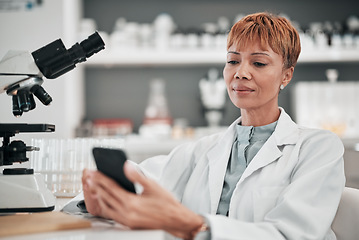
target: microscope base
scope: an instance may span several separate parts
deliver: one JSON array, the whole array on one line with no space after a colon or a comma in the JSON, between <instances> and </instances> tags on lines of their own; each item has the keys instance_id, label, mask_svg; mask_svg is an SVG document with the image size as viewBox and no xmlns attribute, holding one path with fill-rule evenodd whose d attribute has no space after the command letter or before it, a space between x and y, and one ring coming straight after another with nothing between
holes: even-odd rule
<instances>
[{"instance_id":1,"label":"microscope base","mask_svg":"<svg viewBox=\"0 0 359 240\"><path fill-rule=\"evenodd\" d=\"M50 211L54 210L55 206L55 197L51 191L47 188L43 176L38 173L33 174L23 175L6 175L0 174L0 213L9 212L37 212Z\"/></svg>"}]
</instances>

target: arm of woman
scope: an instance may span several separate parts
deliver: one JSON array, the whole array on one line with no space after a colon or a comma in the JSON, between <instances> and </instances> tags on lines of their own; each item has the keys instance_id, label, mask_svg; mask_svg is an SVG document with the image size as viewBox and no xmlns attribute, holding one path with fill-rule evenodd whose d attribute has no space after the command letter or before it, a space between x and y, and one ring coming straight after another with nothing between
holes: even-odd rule
<instances>
[{"instance_id":1,"label":"arm of woman","mask_svg":"<svg viewBox=\"0 0 359 240\"><path fill-rule=\"evenodd\" d=\"M172 195L153 180L145 177L144 175L136 171L133 166L127 162L124 167L125 173L129 180L135 183L142 185L144 191L140 194L134 194L127 191L122 188L114 181L98 171L84 171L83 179L85 200L88 210L91 214L111 219L132 229L161 229L166 231L175 236L186 239L192 239L203 225L203 218L182 205Z\"/></svg>"}]
</instances>

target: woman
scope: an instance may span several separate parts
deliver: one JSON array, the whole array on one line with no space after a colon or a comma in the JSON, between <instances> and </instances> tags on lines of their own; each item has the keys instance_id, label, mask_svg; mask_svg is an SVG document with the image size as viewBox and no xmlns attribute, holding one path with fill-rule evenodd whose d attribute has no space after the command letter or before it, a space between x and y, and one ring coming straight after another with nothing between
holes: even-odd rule
<instances>
[{"instance_id":1,"label":"woman","mask_svg":"<svg viewBox=\"0 0 359 240\"><path fill-rule=\"evenodd\" d=\"M241 116L225 132L205 137L194 143L190 143L177 147L167 156L160 156L149 159L137 166L126 163L125 172L129 179L143 186L143 193L136 195L127 192L99 172L84 170L83 181L85 200L90 213L112 219L133 229L163 229L175 236L187 239L277 239L336 239L330 227L337 209L345 182L343 163L343 147L339 138L328 131L303 128L295 124L282 108L278 107L278 94L291 80L300 51L300 40L297 32L286 19L266 13L248 15L235 24L229 33L227 45L227 61L223 73L230 99L241 111Z\"/></svg>"}]
</instances>

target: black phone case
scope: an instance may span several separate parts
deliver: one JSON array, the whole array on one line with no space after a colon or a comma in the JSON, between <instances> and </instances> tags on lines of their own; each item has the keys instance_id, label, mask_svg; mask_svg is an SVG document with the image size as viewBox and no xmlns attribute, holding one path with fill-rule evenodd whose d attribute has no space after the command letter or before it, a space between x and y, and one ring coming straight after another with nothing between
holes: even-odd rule
<instances>
[{"instance_id":1,"label":"black phone case","mask_svg":"<svg viewBox=\"0 0 359 240\"><path fill-rule=\"evenodd\" d=\"M97 169L109 177L113 179L121 186L128 191L136 193L134 185L131 181L128 180L124 173L123 167L125 162L127 159L126 155L124 151L120 149L115 149L95 147L93 150L93 155L96 163Z\"/></svg>"}]
</instances>

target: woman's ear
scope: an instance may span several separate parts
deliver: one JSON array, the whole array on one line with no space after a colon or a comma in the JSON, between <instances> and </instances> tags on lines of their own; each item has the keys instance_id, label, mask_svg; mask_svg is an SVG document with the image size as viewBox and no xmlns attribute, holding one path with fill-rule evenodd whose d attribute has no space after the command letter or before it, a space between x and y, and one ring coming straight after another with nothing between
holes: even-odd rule
<instances>
[{"instance_id":1,"label":"woman's ear","mask_svg":"<svg viewBox=\"0 0 359 240\"><path fill-rule=\"evenodd\" d=\"M293 76L294 68L293 66L289 68L284 70L284 77L282 83L283 86L284 84L284 87L290 82Z\"/></svg>"}]
</instances>

